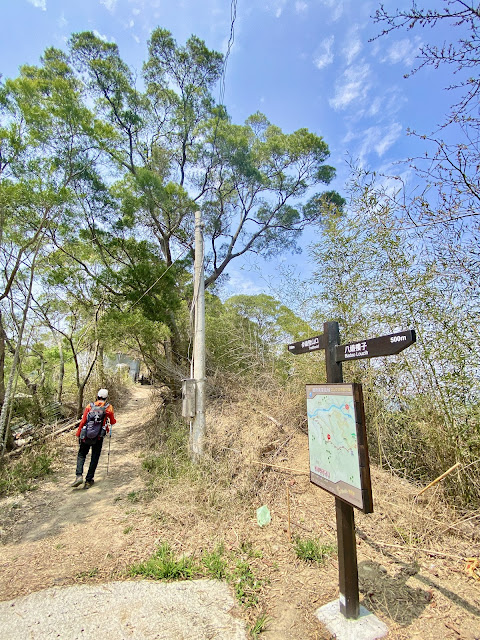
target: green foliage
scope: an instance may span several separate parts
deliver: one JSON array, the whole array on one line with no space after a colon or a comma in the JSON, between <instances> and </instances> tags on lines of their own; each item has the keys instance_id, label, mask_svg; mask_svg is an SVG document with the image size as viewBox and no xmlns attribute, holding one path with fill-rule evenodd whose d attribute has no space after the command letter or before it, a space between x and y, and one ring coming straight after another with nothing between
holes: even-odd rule
<instances>
[{"instance_id":1,"label":"green foliage","mask_svg":"<svg viewBox=\"0 0 480 640\"><path fill-rule=\"evenodd\" d=\"M327 560L336 550L336 546L328 543L321 543L320 540L314 538L304 539L297 537L294 543L294 549L298 558L306 562L311 563L321 564Z\"/></svg>"},{"instance_id":2,"label":"green foliage","mask_svg":"<svg viewBox=\"0 0 480 640\"><path fill-rule=\"evenodd\" d=\"M254 296L240 295L231 297L223 304L214 296L206 296L206 343L211 366L216 366L232 373L257 376L264 371L285 376L290 365L285 350L285 345L299 337L308 335L311 330L307 323L303 321L289 309L271 296L262 294ZM218 331L220 325L222 330Z\"/></svg>"},{"instance_id":3,"label":"green foliage","mask_svg":"<svg viewBox=\"0 0 480 640\"><path fill-rule=\"evenodd\" d=\"M11 460L3 459L0 463L0 496L3 496L33 490L37 488L36 480L37 481L53 473L52 465L54 459L53 454L44 448L39 448L23 454L21 458L17 460Z\"/></svg>"},{"instance_id":4,"label":"green foliage","mask_svg":"<svg viewBox=\"0 0 480 640\"><path fill-rule=\"evenodd\" d=\"M186 580L193 579L199 572L198 567L192 558L183 556L177 560L174 553L168 543L162 543L150 559L144 563L140 563L132 566L129 571L129 575L134 576L140 575L147 578L151 578L159 580Z\"/></svg>"},{"instance_id":5,"label":"green foliage","mask_svg":"<svg viewBox=\"0 0 480 640\"><path fill-rule=\"evenodd\" d=\"M127 494L127 498L130 502L135 503L139 502L141 498L140 499L140 495L138 491L132 491Z\"/></svg>"},{"instance_id":6,"label":"green foliage","mask_svg":"<svg viewBox=\"0 0 480 640\"><path fill-rule=\"evenodd\" d=\"M26 275L33 255L38 257L34 272L35 320L28 314L28 325L37 325L28 348L21 348L19 367L27 387L40 386L38 396L46 405L57 395L71 401L75 392L78 413L83 403L82 396L101 354L128 353L143 361L150 373L176 393L189 365L189 307L192 294L191 271L195 209L202 208L205 223L207 288L224 276L231 261L251 250L272 257L285 250L298 251L298 238L306 226L342 209L342 199L333 191L321 191L334 177L334 170L327 162L330 150L321 136L302 128L287 134L258 112L239 125L232 122L224 105L215 104L214 92L223 70L223 56L193 35L182 45L164 28L153 29L140 79L122 58L118 47L89 32L72 34L67 53L53 47L47 48L39 65L24 65L17 78L6 80L0 88L0 140L2 160L0 171L0 271L2 275L0 301L11 295L12 303L1 308L7 338L15 348L18 319L10 314L25 306ZM225 331L209 330L210 368L224 367L242 375L259 367L287 376L285 362L276 363L277 344L301 325L288 309L265 295L252 303L240 299L225 306L210 298L211 319L220 309ZM150 473L172 477L178 472L165 461L144 461ZM319 187L321 193L306 201Z\"/></svg>"},{"instance_id":7,"label":"green foliage","mask_svg":"<svg viewBox=\"0 0 480 640\"><path fill-rule=\"evenodd\" d=\"M236 565L232 575L232 582L236 596L240 603L246 607L255 606L258 602L258 592L261 587L262 583L255 575L250 564L243 560L239 560Z\"/></svg>"},{"instance_id":8,"label":"green foliage","mask_svg":"<svg viewBox=\"0 0 480 640\"><path fill-rule=\"evenodd\" d=\"M225 556L225 548L223 542L215 547L215 549L211 552L205 551L202 556L201 560L203 565L204 566L208 576L213 579L222 580L227 578L228 574L228 562Z\"/></svg>"},{"instance_id":9,"label":"green foliage","mask_svg":"<svg viewBox=\"0 0 480 640\"><path fill-rule=\"evenodd\" d=\"M98 568L92 568L94 569L84 571L79 573L75 576L77 578L75 579L94 578L98 573Z\"/></svg>"},{"instance_id":10,"label":"green foliage","mask_svg":"<svg viewBox=\"0 0 480 640\"><path fill-rule=\"evenodd\" d=\"M257 578L248 559L259 557L250 544L246 542L245 547L227 554L223 543L218 544L211 552L205 551L199 560L192 556L183 555L178 559L168 543L163 542L150 558L145 562L132 565L129 569L129 576L141 576L161 580L185 580L202 577L207 577L220 580L225 580L233 586L238 601L245 607L255 606L258 601L258 593L264 581Z\"/></svg>"}]
</instances>

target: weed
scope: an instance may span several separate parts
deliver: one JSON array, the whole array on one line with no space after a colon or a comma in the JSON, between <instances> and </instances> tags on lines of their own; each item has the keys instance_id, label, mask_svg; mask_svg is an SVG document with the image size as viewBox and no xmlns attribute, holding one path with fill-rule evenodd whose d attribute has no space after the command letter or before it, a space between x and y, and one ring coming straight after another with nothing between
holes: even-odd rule
<instances>
[{"instance_id":1,"label":"weed","mask_svg":"<svg viewBox=\"0 0 480 640\"><path fill-rule=\"evenodd\" d=\"M240 545L240 550L249 558L262 558L264 554L260 551L254 549L253 544L249 541L242 541Z\"/></svg>"},{"instance_id":2,"label":"weed","mask_svg":"<svg viewBox=\"0 0 480 640\"><path fill-rule=\"evenodd\" d=\"M195 465L193 464L189 454L189 435L183 422L176 419L170 415L164 415L165 422L161 431L161 440L157 444L157 453L154 455L149 455L145 457L142 463L142 468L148 472L148 478L150 486L157 490L161 490L164 485L163 480L176 480L185 476L193 478L197 477L198 471Z\"/></svg>"},{"instance_id":3,"label":"weed","mask_svg":"<svg viewBox=\"0 0 480 640\"><path fill-rule=\"evenodd\" d=\"M336 551L336 546L332 544L323 544L317 539L307 539L303 540L297 537L294 544L295 551L298 557L306 562L322 564L330 555Z\"/></svg>"},{"instance_id":4,"label":"weed","mask_svg":"<svg viewBox=\"0 0 480 640\"><path fill-rule=\"evenodd\" d=\"M19 460L3 462L0 466L0 495L8 495L19 492L22 493L29 490L33 490L37 488L35 481L53 473L52 467L53 455L47 452L46 448L42 447L41 449L33 450Z\"/></svg>"},{"instance_id":5,"label":"weed","mask_svg":"<svg viewBox=\"0 0 480 640\"><path fill-rule=\"evenodd\" d=\"M258 639L259 635L267 629L267 626L271 619L263 612L257 619L254 624L250 627L249 632L252 639L254 640Z\"/></svg>"},{"instance_id":6,"label":"weed","mask_svg":"<svg viewBox=\"0 0 480 640\"><path fill-rule=\"evenodd\" d=\"M255 606L258 602L258 597L257 593L261 587L262 581L256 578L250 566L246 561L240 560L237 563L232 575L232 582L237 599L246 607Z\"/></svg>"},{"instance_id":7,"label":"weed","mask_svg":"<svg viewBox=\"0 0 480 640\"><path fill-rule=\"evenodd\" d=\"M256 577L247 559L238 557L238 551L226 554L223 542L218 544L212 552L204 552L199 563L194 557L184 556L176 559L173 551L168 543L163 543L149 560L132 566L128 570L130 576L141 576L161 580L186 580L198 577L207 577L219 580L226 580L234 589L236 596L240 603L246 607L255 606L258 601L258 592L264 582ZM251 557L259 557L251 545L247 544L247 550Z\"/></svg>"},{"instance_id":8,"label":"weed","mask_svg":"<svg viewBox=\"0 0 480 640\"><path fill-rule=\"evenodd\" d=\"M133 530L133 526L127 526L123 531L124 534L128 534L129 533Z\"/></svg>"},{"instance_id":9,"label":"weed","mask_svg":"<svg viewBox=\"0 0 480 640\"><path fill-rule=\"evenodd\" d=\"M76 576L77 579L87 578L91 578L95 577L98 573L99 569L97 568L93 568L93 569L78 573Z\"/></svg>"},{"instance_id":10,"label":"weed","mask_svg":"<svg viewBox=\"0 0 480 640\"><path fill-rule=\"evenodd\" d=\"M135 503L139 502L141 498L140 493L136 491L133 491L127 494L127 498L130 502Z\"/></svg>"},{"instance_id":11,"label":"weed","mask_svg":"<svg viewBox=\"0 0 480 640\"><path fill-rule=\"evenodd\" d=\"M177 561L174 554L168 543L163 543L149 560L131 567L129 572L131 576L135 576L139 575L160 580L186 580L194 578L198 574L199 569L194 561L191 557L183 556Z\"/></svg>"},{"instance_id":12,"label":"weed","mask_svg":"<svg viewBox=\"0 0 480 640\"><path fill-rule=\"evenodd\" d=\"M202 562L207 572L208 577L219 580L226 579L228 572L228 563L224 555L224 547L223 543L217 546L212 552L205 552L202 556Z\"/></svg>"}]
</instances>

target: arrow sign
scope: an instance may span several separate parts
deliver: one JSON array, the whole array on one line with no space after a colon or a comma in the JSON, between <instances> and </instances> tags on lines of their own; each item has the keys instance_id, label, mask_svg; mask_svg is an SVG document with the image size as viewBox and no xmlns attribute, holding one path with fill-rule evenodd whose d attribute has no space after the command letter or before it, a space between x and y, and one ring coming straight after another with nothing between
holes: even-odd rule
<instances>
[{"instance_id":1,"label":"arrow sign","mask_svg":"<svg viewBox=\"0 0 480 640\"><path fill-rule=\"evenodd\" d=\"M394 355L399 353L416 342L416 335L414 330L408 330L380 337L362 340L344 345L336 345L336 362L377 357L383 356Z\"/></svg>"},{"instance_id":2,"label":"arrow sign","mask_svg":"<svg viewBox=\"0 0 480 640\"><path fill-rule=\"evenodd\" d=\"M326 348L325 347L325 343L324 334L317 336L293 343L288 345L289 352L295 355L314 351Z\"/></svg>"}]
</instances>

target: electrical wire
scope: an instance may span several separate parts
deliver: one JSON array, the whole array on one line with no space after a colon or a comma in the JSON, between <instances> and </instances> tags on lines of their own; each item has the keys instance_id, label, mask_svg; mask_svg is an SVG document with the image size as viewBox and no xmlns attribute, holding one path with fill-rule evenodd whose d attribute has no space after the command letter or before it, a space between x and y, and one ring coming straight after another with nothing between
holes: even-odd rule
<instances>
[{"instance_id":1,"label":"electrical wire","mask_svg":"<svg viewBox=\"0 0 480 640\"><path fill-rule=\"evenodd\" d=\"M234 29L237 13L237 0L231 0L231 18L230 33L228 42L227 47L227 51L225 55L220 86L220 96L219 103L223 104L225 92L225 82L228 59L232 48L234 43L235 36Z\"/></svg>"},{"instance_id":2,"label":"electrical wire","mask_svg":"<svg viewBox=\"0 0 480 640\"><path fill-rule=\"evenodd\" d=\"M175 264L177 262L190 250L190 247L187 247L172 263L143 294L126 310L128 311L132 310L140 301L145 295L147 295Z\"/></svg>"},{"instance_id":3,"label":"electrical wire","mask_svg":"<svg viewBox=\"0 0 480 640\"><path fill-rule=\"evenodd\" d=\"M235 23L237 15L237 0L231 0L230 11L230 32L227 46L227 50L223 62L222 74L220 79L219 106L223 105L225 95L227 66L230 53L235 41ZM218 129L220 121L220 112L218 109L216 118L210 162L210 165L207 169L207 176L212 168L217 149L216 145ZM190 310L190 337L188 349L188 354L190 354L193 340L193 314L198 298L198 287L196 292L194 288Z\"/></svg>"}]
</instances>

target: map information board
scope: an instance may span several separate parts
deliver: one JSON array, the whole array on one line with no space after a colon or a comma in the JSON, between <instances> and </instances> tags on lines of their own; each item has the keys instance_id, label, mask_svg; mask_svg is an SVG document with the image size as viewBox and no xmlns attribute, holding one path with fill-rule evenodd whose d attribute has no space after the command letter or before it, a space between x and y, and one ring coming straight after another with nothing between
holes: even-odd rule
<instances>
[{"instance_id":1,"label":"map information board","mask_svg":"<svg viewBox=\"0 0 480 640\"><path fill-rule=\"evenodd\" d=\"M328 384L308 385L306 386L310 466L310 476L311 482L330 492L337 497L367 513L373 512L373 506L365 425L362 388L360 384Z\"/></svg>"}]
</instances>

